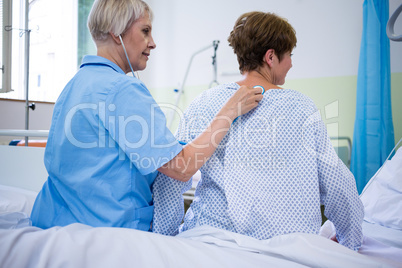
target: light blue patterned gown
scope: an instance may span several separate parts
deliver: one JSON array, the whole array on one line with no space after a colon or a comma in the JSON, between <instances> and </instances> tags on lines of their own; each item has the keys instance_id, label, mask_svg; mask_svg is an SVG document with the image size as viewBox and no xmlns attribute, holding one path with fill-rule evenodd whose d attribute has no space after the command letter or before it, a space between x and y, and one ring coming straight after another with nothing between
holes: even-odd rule
<instances>
[{"instance_id":1,"label":"light blue patterned gown","mask_svg":"<svg viewBox=\"0 0 402 268\"><path fill-rule=\"evenodd\" d=\"M353 175L338 157L330 142L325 126L316 107L311 99L296 91L285 89L269 89L264 95L263 99L257 108L238 118L220 144L213 156L200 169L202 175L195 192L195 198L187 212L182 223L184 212L182 194L191 188L192 181L185 183L179 182L160 173L153 184L154 207L153 231L167 235L173 235L201 225L207 225L243 234L259 239L268 239L274 236L295 232L318 234L322 222L320 205L325 204L325 216L335 224L338 242L356 251L361 246L362 236L363 207L358 195ZM209 124L224 104L239 87L235 82L215 87L204 92L190 104L183 117L176 134L178 140L188 143L197 137Z\"/></svg>"}]
</instances>

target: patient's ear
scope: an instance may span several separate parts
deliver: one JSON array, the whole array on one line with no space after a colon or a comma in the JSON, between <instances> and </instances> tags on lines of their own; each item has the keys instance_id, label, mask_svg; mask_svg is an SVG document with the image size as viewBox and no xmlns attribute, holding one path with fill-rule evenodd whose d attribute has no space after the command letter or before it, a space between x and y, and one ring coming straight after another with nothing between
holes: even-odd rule
<instances>
[{"instance_id":1,"label":"patient's ear","mask_svg":"<svg viewBox=\"0 0 402 268\"><path fill-rule=\"evenodd\" d=\"M271 69L273 66L274 58L275 54L275 50L274 49L271 49L267 50L264 56L264 62L266 62Z\"/></svg>"}]
</instances>

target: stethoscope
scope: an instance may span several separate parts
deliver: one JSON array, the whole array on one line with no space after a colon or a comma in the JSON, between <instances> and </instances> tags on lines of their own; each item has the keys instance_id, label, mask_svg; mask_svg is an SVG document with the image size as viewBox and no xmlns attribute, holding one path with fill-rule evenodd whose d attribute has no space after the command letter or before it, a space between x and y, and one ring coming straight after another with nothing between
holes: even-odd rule
<instances>
[{"instance_id":1,"label":"stethoscope","mask_svg":"<svg viewBox=\"0 0 402 268\"><path fill-rule=\"evenodd\" d=\"M257 85L252 88L261 88L262 92L261 91L262 96L265 92L265 88L264 87L260 85ZM178 141L179 144L183 145L187 145L187 143L182 141ZM232 125L233 125L240 116L236 118L235 118L232 123Z\"/></svg>"},{"instance_id":2,"label":"stethoscope","mask_svg":"<svg viewBox=\"0 0 402 268\"><path fill-rule=\"evenodd\" d=\"M134 73L134 71L130 62L125 46L122 39L121 35L118 36L121 42L123 50L124 50L125 54L127 60L132 73L133 77L136 77ZM138 72L137 73L138 75Z\"/></svg>"},{"instance_id":3,"label":"stethoscope","mask_svg":"<svg viewBox=\"0 0 402 268\"><path fill-rule=\"evenodd\" d=\"M260 85L257 85L252 88L261 88L262 92L261 91L262 96L265 92L265 88L264 87ZM240 116L236 118L235 118L232 123L232 125L235 123Z\"/></svg>"},{"instance_id":4,"label":"stethoscope","mask_svg":"<svg viewBox=\"0 0 402 268\"><path fill-rule=\"evenodd\" d=\"M252 88L261 88L262 92L261 94L263 95L265 92L265 88L264 87L260 85L257 85Z\"/></svg>"},{"instance_id":5,"label":"stethoscope","mask_svg":"<svg viewBox=\"0 0 402 268\"><path fill-rule=\"evenodd\" d=\"M122 44L123 49L125 53L126 58L129 64L129 66L131 70L133 77L135 77L133 69L127 54L126 49L123 42L121 35L118 36ZM263 94L265 93L265 89L264 87L260 85L257 85L252 88L261 88L262 92L261 94ZM182 141L178 141L178 143L182 145L186 145L187 143ZM232 125L233 125L239 117L236 117L232 123Z\"/></svg>"}]
</instances>

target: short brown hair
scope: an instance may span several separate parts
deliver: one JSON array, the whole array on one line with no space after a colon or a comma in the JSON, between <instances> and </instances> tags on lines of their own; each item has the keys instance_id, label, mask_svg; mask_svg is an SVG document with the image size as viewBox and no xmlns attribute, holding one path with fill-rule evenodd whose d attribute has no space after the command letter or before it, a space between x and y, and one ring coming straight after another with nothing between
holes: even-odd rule
<instances>
[{"instance_id":1,"label":"short brown hair","mask_svg":"<svg viewBox=\"0 0 402 268\"><path fill-rule=\"evenodd\" d=\"M267 50L272 49L274 50L280 62L285 53L293 50L297 42L295 31L293 27L288 23L286 19L280 17L272 13L254 12L249 12L242 15L238 18L228 39L229 44L233 49L237 57L239 64L239 68L241 72L255 70L262 65L264 56Z\"/></svg>"}]
</instances>

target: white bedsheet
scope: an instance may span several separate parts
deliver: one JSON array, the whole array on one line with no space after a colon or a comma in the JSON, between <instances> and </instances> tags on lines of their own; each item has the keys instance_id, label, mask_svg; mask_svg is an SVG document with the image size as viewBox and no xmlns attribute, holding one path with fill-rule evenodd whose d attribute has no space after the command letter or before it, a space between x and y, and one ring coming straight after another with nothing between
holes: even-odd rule
<instances>
[{"instance_id":1,"label":"white bedsheet","mask_svg":"<svg viewBox=\"0 0 402 268\"><path fill-rule=\"evenodd\" d=\"M365 208L365 221L378 224L382 226L402 231L402 146L396 152L392 159L386 161L373 177L369 180L360 197Z\"/></svg>"},{"instance_id":2,"label":"white bedsheet","mask_svg":"<svg viewBox=\"0 0 402 268\"><path fill-rule=\"evenodd\" d=\"M280 267L402 267L402 230L383 226L379 222L363 222L364 241L359 253L350 250L324 237L332 235L333 229L323 227L323 236L307 234L289 234L262 241L246 236L204 226L187 231L176 237L171 237L129 229L117 228L95 228L80 224L74 224L64 227L56 227L44 230L29 225L29 216L36 193L9 186L0 187L0 267L137 267ZM400 205L391 204L393 218L400 219ZM398 202L402 202L401 192L393 191ZM375 199L384 193L376 190L370 197ZM399 183L400 177L392 176Z\"/></svg>"},{"instance_id":3,"label":"white bedsheet","mask_svg":"<svg viewBox=\"0 0 402 268\"><path fill-rule=\"evenodd\" d=\"M27 190L15 187L10 186L0 185L0 213L11 212L23 212L30 216L30 214L37 195L37 192Z\"/></svg>"},{"instance_id":4,"label":"white bedsheet","mask_svg":"<svg viewBox=\"0 0 402 268\"><path fill-rule=\"evenodd\" d=\"M381 262L386 263L394 267L402 267L402 232L399 230L389 229L377 224L367 223L369 222L363 222L363 242L361 247L358 252L363 255L368 256ZM330 221L326 221L321 228L320 235L324 237L329 238L335 235L335 227Z\"/></svg>"},{"instance_id":5,"label":"white bedsheet","mask_svg":"<svg viewBox=\"0 0 402 268\"><path fill-rule=\"evenodd\" d=\"M257 240L253 238L206 226L202 226L183 233L177 237L172 237L130 229L116 228L95 228L80 224L72 224L65 227L56 227L45 230L34 227L27 227L15 229L0 229L0 267L171 267L366 267L396 267L363 255L348 249L323 237L309 234L293 234L280 236L264 241Z\"/></svg>"},{"instance_id":6,"label":"white bedsheet","mask_svg":"<svg viewBox=\"0 0 402 268\"><path fill-rule=\"evenodd\" d=\"M378 224L368 222L364 221L363 224L363 233L367 236L372 238L384 244L389 246L398 248L402 250L402 231L382 226ZM400 257L402 258L402 253Z\"/></svg>"},{"instance_id":7,"label":"white bedsheet","mask_svg":"<svg viewBox=\"0 0 402 268\"><path fill-rule=\"evenodd\" d=\"M128 266L145 267L263 267L268 266L276 267L402 267L402 232L384 227L376 224L364 223L363 228L365 239L359 254L321 236L305 234L291 234L277 237L264 241L218 229L205 226L184 232L177 237L168 237L156 234L121 228L95 228L80 224L74 224L64 227L56 227L46 230L30 226L29 215L36 193L12 187L0 187L0 263L0 267L57 267L65 265L69 267L124 267ZM323 236L329 237L334 230L322 228Z\"/></svg>"}]
</instances>

